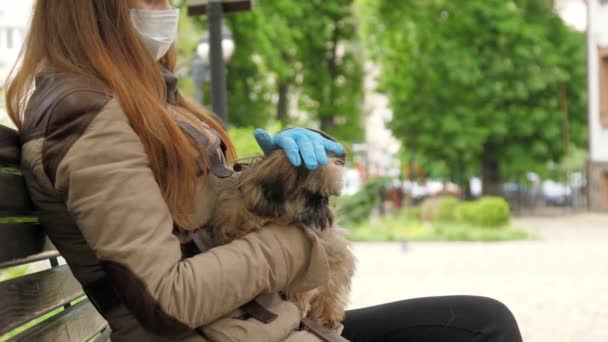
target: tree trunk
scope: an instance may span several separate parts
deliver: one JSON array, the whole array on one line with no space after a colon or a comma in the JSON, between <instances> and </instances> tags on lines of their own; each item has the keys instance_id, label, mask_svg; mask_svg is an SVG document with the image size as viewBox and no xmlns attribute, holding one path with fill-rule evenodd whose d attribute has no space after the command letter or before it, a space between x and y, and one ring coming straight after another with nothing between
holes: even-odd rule
<instances>
[{"instance_id":1,"label":"tree trunk","mask_svg":"<svg viewBox=\"0 0 608 342\"><path fill-rule=\"evenodd\" d=\"M334 127L333 117L322 117L321 120L320 125L321 123L321 127L320 127L322 131L326 132L332 128Z\"/></svg>"},{"instance_id":2,"label":"tree trunk","mask_svg":"<svg viewBox=\"0 0 608 342\"><path fill-rule=\"evenodd\" d=\"M278 86L278 94L277 113L276 117L283 125L285 127L287 126L289 119L288 121L289 91L289 84L283 81L279 81Z\"/></svg>"},{"instance_id":3,"label":"tree trunk","mask_svg":"<svg viewBox=\"0 0 608 342\"><path fill-rule=\"evenodd\" d=\"M470 181L465 171L466 167L465 166L465 162L459 157L456 162L456 167L450 169L450 173L449 177L451 181L458 185L460 191L459 194L459 198L462 200L472 200L472 195L470 187Z\"/></svg>"},{"instance_id":4,"label":"tree trunk","mask_svg":"<svg viewBox=\"0 0 608 342\"><path fill-rule=\"evenodd\" d=\"M493 146L486 142L483 147L482 156L482 185L483 195L499 196L502 195L501 177L499 164Z\"/></svg>"},{"instance_id":5,"label":"tree trunk","mask_svg":"<svg viewBox=\"0 0 608 342\"><path fill-rule=\"evenodd\" d=\"M334 113L335 107L336 94L335 90L338 73L338 60L337 51L341 32L339 28L338 22L335 22L334 29L332 34L331 51L329 58L327 61L327 69L330 79L329 88L329 92L327 100L327 106L322 106L331 112L327 113L321 113L321 130L326 131L335 126L333 118L337 113Z\"/></svg>"},{"instance_id":6,"label":"tree trunk","mask_svg":"<svg viewBox=\"0 0 608 342\"><path fill-rule=\"evenodd\" d=\"M464 200L472 200L473 198L473 196L470 185L470 180L467 179L462 181L464 182L460 185L461 187L461 198Z\"/></svg>"}]
</instances>

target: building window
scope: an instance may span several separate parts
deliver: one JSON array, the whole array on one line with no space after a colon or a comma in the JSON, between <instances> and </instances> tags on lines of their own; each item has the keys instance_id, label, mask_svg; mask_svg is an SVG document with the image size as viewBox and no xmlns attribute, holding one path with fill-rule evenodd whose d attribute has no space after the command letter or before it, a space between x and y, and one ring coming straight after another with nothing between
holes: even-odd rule
<instances>
[{"instance_id":1,"label":"building window","mask_svg":"<svg viewBox=\"0 0 608 342\"><path fill-rule=\"evenodd\" d=\"M600 61L599 65L600 69L600 95L599 93L600 101L600 121L603 126L608 126L608 48L602 48L599 52Z\"/></svg>"}]
</instances>

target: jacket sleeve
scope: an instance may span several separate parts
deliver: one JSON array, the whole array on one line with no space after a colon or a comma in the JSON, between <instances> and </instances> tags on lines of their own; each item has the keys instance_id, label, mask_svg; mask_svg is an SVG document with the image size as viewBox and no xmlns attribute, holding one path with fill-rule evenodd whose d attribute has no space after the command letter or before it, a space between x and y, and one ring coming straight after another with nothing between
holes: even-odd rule
<instances>
[{"instance_id":1,"label":"jacket sleeve","mask_svg":"<svg viewBox=\"0 0 608 342\"><path fill-rule=\"evenodd\" d=\"M180 241L172 234L173 220L151 170L143 145L116 103L111 102L97 115L59 163L55 184L56 189L65 195L67 208L75 219L85 239L103 265L121 299L145 328L162 336L176 336L187 330L205 325L230 312L262 293L276 292L297 283L299 291L315 288L328 279L328 267L325 252L315 234L295 227L271 227L248 235L244 238L181 261Z\"/></svg>"}]
</instances>

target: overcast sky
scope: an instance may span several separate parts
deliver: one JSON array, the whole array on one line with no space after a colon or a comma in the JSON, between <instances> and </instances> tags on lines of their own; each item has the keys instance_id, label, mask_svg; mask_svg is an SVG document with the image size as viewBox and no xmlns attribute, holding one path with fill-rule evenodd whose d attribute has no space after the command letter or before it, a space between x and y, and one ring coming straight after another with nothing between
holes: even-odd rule
<instances>
[{"instance_id":1,"label":"overcast sky","mask_svg":"<svg viewBox=\"0 0 608 342\"><path fill-rule=\"evenodd\" d=\"M559 0L555 2L557 3L558 10L566 23L579 30L584 31L586 28L587 17L586 16L586 4L584 0Z\"/></svg>"}]
</instances>

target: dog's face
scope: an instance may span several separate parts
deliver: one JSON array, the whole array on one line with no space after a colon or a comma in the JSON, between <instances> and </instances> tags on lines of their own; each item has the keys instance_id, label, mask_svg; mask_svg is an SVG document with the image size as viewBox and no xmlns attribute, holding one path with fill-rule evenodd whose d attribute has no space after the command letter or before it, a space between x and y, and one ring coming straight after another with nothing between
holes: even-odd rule
<instances>
[{"instance_id":1,"label":"dog's face","mask_svg":"<svg viewBox=\"0 0 608 342\"><path fill-rule=\"evenodd\" d=\"M248 209L256 216L273 217L279 217L291 223L302 223L318 229L327 229L333 225L334 217L329 205L329 197L339 195L342 187L343 172L345 156L330 155L328 165L311 171L302 166L297 168L292 165L282 151L278 150L263 158L242 172L239 188L243 196Z\"/></svg>"}]
</instances>

